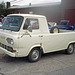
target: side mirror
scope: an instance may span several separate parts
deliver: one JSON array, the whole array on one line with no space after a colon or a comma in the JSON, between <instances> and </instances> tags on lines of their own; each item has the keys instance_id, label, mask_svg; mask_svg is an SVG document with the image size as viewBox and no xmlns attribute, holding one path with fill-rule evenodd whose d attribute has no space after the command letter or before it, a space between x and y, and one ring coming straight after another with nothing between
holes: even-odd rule
<instances>
[{"instance_id":1,"label":"side mirror","mask_svg":"<svg viewBox=\"0 0 75 75\"><path fill-rule=\"evenodd\" d=\"M28 31L31 32L32 32L32 27L30 26L28 26Z\"/></svg>"}]
</instances>

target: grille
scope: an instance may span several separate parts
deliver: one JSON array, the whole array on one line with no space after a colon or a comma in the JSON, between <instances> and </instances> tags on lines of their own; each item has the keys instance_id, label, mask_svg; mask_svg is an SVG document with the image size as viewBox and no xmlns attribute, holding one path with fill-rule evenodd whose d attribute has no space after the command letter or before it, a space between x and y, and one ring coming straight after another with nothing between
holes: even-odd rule
<instances>
[{"instance_id":1,"label":"grille","mask_svg":"<svg viewBox=\"0 0 75 75\"><path fill-rule=\"evenodd\" d=\"M1 47L7 50L8 51L13 52L13 48L5 45L1 43L0 42L0 47Z\"/></svg>"}]
</instances>

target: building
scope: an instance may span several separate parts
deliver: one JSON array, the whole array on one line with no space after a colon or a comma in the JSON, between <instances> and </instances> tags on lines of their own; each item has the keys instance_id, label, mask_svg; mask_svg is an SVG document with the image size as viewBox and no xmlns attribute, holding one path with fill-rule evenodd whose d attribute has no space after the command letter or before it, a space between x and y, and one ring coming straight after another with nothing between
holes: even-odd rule
<instances>
[{"instance_id":1,"label":"building","mask_svg":"<svg viewBox=\"0 0 75 75\"><path fill-rule=\"evenodd\" d=\"M75 0L62 0L61 2L51 3L42 4L38 4L34 5L30 4L28 6L24 5L26 6L13 6L7 9L7 13L10 14L17 13L30 14L28 13L32 14L33 12L33 14L44 15L47 17L48 22L55 22L59 23L61 21L59 20L65 19L70 20L69 26L70 25L74 25L75 21L74 18L75 20L75 13L74 15L75 11Z\"/></svg>"},{"instance_id":2,"label":"building","mask_svg":"<svg viewBox=\"0 0 75 75\"><path fill-rule=\"evenodd\" d=\"M39 4L35 5L23 6L17 6L11 7L7 10L8 14L15 13L25 13L26 14L31 13L41 15L45 15L46 16L48 21L50 21L59 22L60 20L60 13L62 13L58 10L62 9L60 7L61 3L47 3L45 4Z\"/></svg>"},{"instance_id":3,"label":"building","mask_svg":"<svg viewBox=\"0 0 75 75\"><path fill-rule=\"evenodd\" d=\"M60 9L62 9L61 14L61 19L66 19L70 20L69 26L70 25L72 25L72 27L75 23L75 0L62 0L61 4L62 8Z\"/></svg>"}]
</instances>

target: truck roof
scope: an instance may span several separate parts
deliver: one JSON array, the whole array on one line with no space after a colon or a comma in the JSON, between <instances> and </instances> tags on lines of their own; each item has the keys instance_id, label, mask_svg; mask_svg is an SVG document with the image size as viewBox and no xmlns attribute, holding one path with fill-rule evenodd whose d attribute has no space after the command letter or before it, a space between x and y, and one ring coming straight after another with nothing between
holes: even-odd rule
<instances>
[{"instance_id":1,"label":"truck roof","mask_svg":"<svg viewBox=\"0 0 75 75\"><path fill-rule=\"evenodd\" d=\"M35 17L46 17L42 15L41 15L29 14L10 14L7 16L15 16L13 15L18 16L24 16L22 17L26 16Z\"/></svg>"}]
</instances>

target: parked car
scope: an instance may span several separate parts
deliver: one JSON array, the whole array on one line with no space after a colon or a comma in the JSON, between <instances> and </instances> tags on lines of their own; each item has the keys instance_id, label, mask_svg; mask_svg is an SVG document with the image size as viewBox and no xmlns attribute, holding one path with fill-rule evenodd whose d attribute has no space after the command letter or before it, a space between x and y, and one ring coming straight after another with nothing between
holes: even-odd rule
<instances>
[{"instance_id":1,"label":"parked car","mask_svg":"<svg viewBox=\"0 0 75 75\"><path fill-rule=\"evenodd\" d=\"M3 24L6 18L5 16L2 20L2 24Z\"/></svg>"},{"instance_id":2,"label":"parked car","mask_svg":"<svg viewBox=\"0 0 75 75\"><path fill-rule=\"evenodd\" d=\"M64 29L69 30L73 30L73 27L71 26L69 26L69 20L61 20L58 26L59 29Z\"/></svg>"},{"instance_id":3,"label":"parked car","mask_svg":"<svg viewBox=\"0 0 75 75\"><path fill-rule=\"evenodd\" d=\"M75 32L70 30L70 32L67 31L69 30L65 30L65 33L63 29L62 32L58 33L50 33L49 30L46 17L41 15L27 14L11 14L9 15L8 15L2 26L2 29L0 31L0 50L2 50L7 54L12 57L27 57L30 62L34 62L38 61L41 57L42 54L48 53L56 51L66 50L64 51L68 54L73 54L75 49L74 44L75 46ZM53 26L51 29L54 28ZM38 23L33 23L36 22ZM34 28L33 26L34 24ZM38 25L38 29L37 27ZM54 30L56 30L55 28Z\"/></svg>"},{"instance_id":4,"label":"parked car","mask_svg":"<svg viewBox=\"0 0 75 75\"><path fill-rule=\"evenodd\" d=\"M0 21L0 29L2 27L2 23Z\"/></svg>"},{"instance_id":5,"label":"parked car","mask_svg":"<svg viewBox=\"0 0 75 75\"><path fill-rule=\"evenodd\" d=\"M49 28L50 29L54 28L52 27L57 27L59 29L71 30L75 29L71 26L69 26L69 20L61 20L59 24L58 25L54 22L48 22Z\"/></svg>"}]
</instances>

